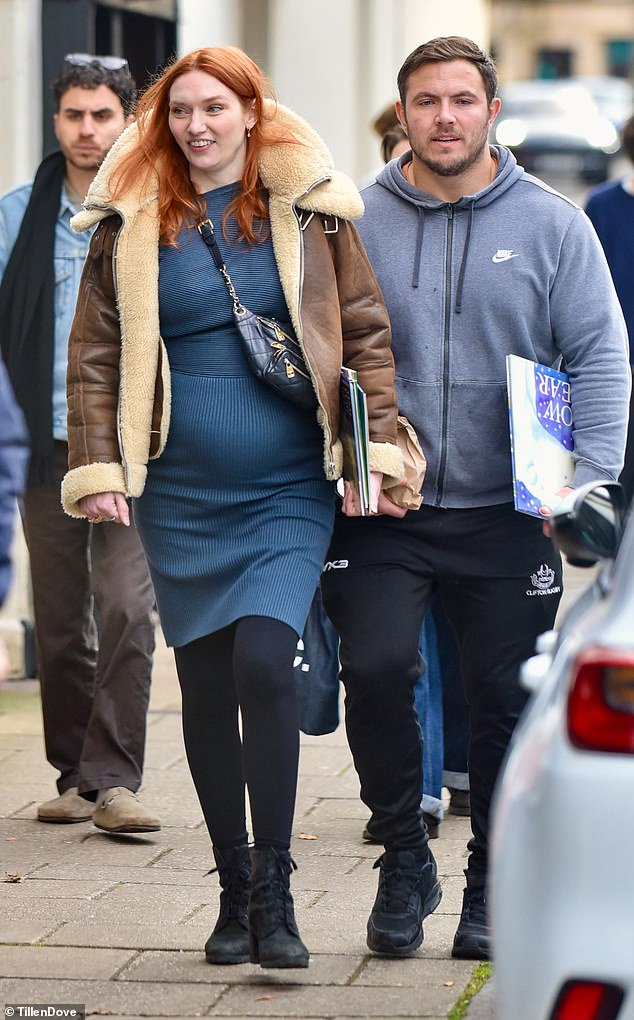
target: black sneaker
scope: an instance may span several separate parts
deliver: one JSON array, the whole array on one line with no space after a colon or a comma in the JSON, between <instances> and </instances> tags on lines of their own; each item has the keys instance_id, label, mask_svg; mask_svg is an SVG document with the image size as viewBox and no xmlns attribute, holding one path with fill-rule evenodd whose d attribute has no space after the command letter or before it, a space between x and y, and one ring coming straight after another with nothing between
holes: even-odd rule
<instances>
[{"instance_id":1,"label":"black sneaker","mask_svg":"<svg viewBox=\"0 0 634 1020\"><path fill-rule=\"evenodd\" d=\"M486 896L484 888L467 889L464 890L462 911L460 921L454 939L452 953L453 958L473 960L489 960L491 956L491 946L490 931L487 918L486 901Z\"/></svg>"},{"instance_id":2,"label":"black sneaker","mask_svg":"<svg viewBox=\"0 0 634 1020\"><path fill-rule=\"evenodd\" d=\"M436 863L430 850L425 865L418 864L412 851L397 851L385 852L373 866L380 869L378 891L367 925L367 945L373 952L388 956L406 956L414 952L423 942L422 920L434 911L440 902L442 895L441 887L437 877Z\"/></svg>"}]
</instances>

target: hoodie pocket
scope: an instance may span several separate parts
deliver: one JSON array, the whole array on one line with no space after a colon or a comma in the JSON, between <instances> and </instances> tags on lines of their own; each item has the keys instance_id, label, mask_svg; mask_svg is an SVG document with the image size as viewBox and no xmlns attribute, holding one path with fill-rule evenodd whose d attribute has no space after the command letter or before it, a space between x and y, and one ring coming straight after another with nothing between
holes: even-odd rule
<instances>
[{"instance_id":1,"label":"hoodie pocket","mask_svg":"<svg viewBox=\"0 0 634 1020\"><path fill-rule=\"evenodd\" d=\"M450 386L446 436L446 465L444 487L445 494L454 493L476 498L483 506L489 498L498 503L501 490L507 490L508 500L512 500L512 473L506 385L500 382L484 382L470 381L466 383L454 383Z\"/></svg>"}]
</instances>

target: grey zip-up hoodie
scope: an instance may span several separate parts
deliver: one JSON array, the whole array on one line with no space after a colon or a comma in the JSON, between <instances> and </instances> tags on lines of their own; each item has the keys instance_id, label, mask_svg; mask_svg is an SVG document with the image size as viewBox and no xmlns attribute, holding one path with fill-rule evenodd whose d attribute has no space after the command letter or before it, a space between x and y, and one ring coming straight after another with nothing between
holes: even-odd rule
<instances>
[{"instance_id":1,"label":"grey zip-up hoodie","mask_svg":"<svg viewBox=\"0 0 634 1020\"><path fill-rule=\"evenodd\" d=\"M376 181L362 192L366 211L358 227L383 292L391 319L399 408L416 429L428 461L423 497L426 504L460 509L512 501L512 487L505 358L509 352L556 368L562 356L571 381L574 422L575 487L595 478L617 478L622 465L628 414L630 375L626 329L604 254L590 221L579 207L521 169L508 149L494 147L499 167L494 181L482 191L453 203L442 202L409 185L400 167L412 157L407 153L383 168Z\"/></svg>"}]
</instances>

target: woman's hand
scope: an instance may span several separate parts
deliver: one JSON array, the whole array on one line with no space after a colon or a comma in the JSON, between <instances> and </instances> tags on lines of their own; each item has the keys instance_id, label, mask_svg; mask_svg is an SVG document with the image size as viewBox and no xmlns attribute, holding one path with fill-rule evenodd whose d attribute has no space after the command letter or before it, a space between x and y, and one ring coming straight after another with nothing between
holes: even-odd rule
<instances>
[{"instance_id":1,"label":"woman's hand","mask_svg":"<svg viewBox=\"0 0 634 1020\"><path fill-rule=\"evenodd\" d=\"M349 516L360 516L360 509L355 488L351 482L345 481L342 508L343 513ZM376 472L370 472L370 513L376 513L382 481L382 473Z\"/></svg>"},{"instance_id":2,"label":"woman's hand","mask_svg":"<svg viewBox=\"0 0 634 1020\"><path fill-rule=\"evenodd\" d=\"M129 509L125 496L118 492L104 492L85 496L77 502L80 509L91 523L114 522L129 526L130 522Z\"/></svg>"},{"instance_id":3,"label":"woman's hand","mask_svg":"<svg viewBox=\"0 0 634 1020\"><path fill-rule=\"evenodd\" d=\"M394 504L382 488L383 475L379 472L370 472L370 515L377 515L384 514L400 518L405 516L407 510ZM354 485L346 481L344 485L344 492L342 510L347 516L360 516L360 510Z\"/></svg>"}]
</instances>

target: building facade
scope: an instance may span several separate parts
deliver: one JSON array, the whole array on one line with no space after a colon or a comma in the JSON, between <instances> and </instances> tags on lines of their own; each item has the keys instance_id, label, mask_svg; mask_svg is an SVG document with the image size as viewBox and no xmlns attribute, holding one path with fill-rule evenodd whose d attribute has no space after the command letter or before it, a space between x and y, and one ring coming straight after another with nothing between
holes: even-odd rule
<instances>
[{"instance_id":1,"label":"building facade","mask_svg":"<svg viewBox=\"0 0 634 1020\"><path fill-rule=\"evenodd\" d=\"M634 72L634 3L630 0L492 0L491 17L491 42L503 83L517 79L569 77L579 75L607 75L632 79Z\"/></svg>"},{"instance_id":2,"label":"building facade","mask_svg":"<svg viewBox=\"0 0 634 1020\"><path fill-rule=\"evenodd\" d=\"M489 0L420 0L151 0L0 0L0 104L5 114L0 132L0 193L30 177L43 155L55 146L51 127L52 109L49 82L58 73L66 52L112 53L126 57L141 88L170 57L206 45L230 44L242 47L265 69L280 100L308 119L326 140L340 169L359 179L378 163L378 141L369 128L371 120L396 94L395 77L403 58L419 43L438 34L467 34L487 47L490 35Z\"/></svg>"}]
</instances>

